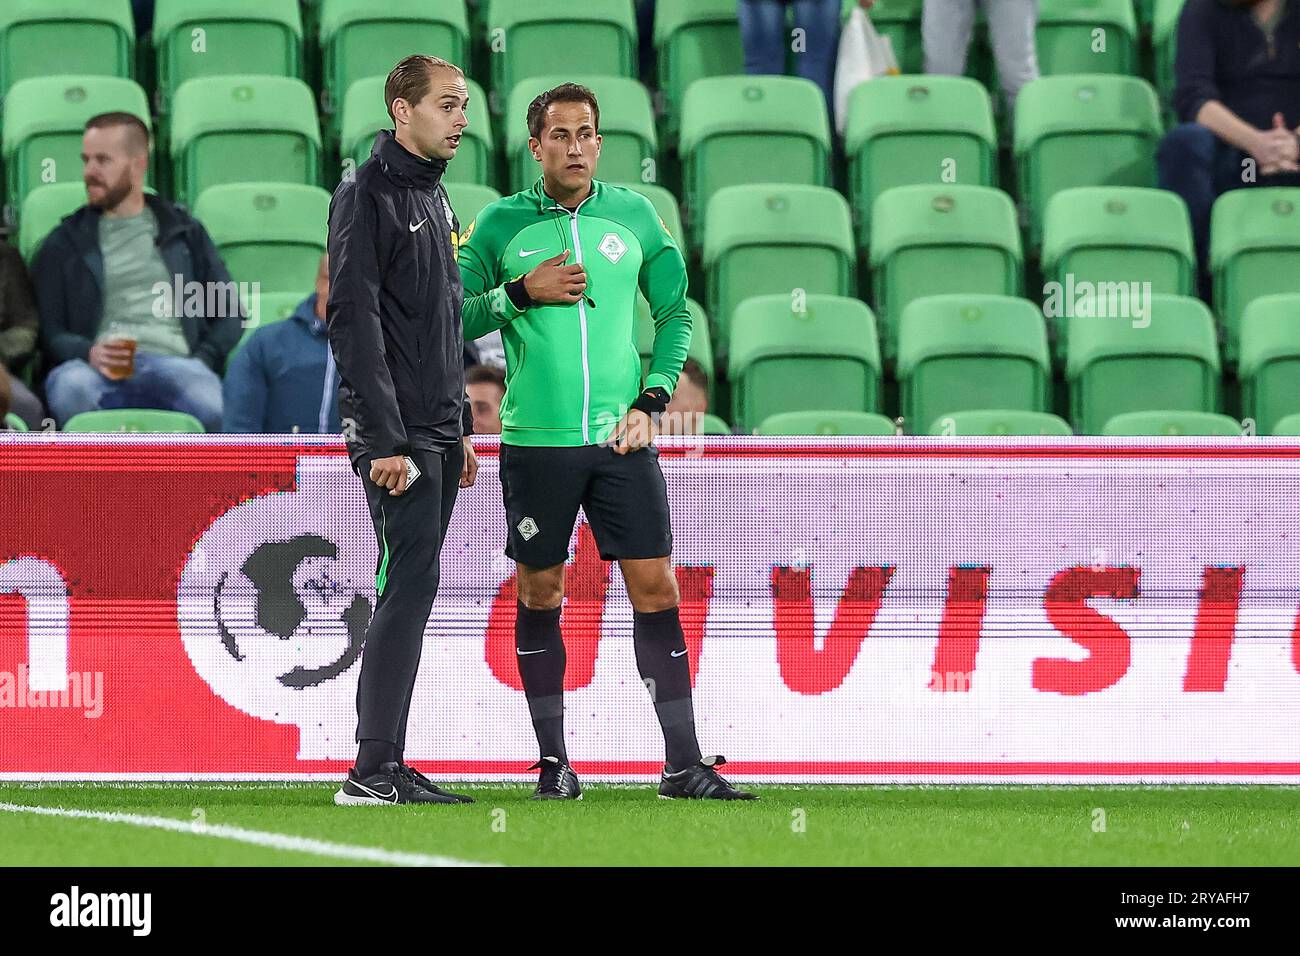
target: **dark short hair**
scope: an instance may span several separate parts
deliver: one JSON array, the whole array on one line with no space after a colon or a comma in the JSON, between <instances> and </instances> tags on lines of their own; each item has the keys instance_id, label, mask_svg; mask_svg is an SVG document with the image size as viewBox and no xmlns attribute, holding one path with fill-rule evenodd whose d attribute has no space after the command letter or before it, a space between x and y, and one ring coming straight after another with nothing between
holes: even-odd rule
<instances>
[{"instance_id":1,"label":"dark short hair","mask_svg":"<svg viewBox=\"0 0 1300 956\"><path fill-rule=\"evenodd\" d=\"M681 372L681 376L686 378L694 385L702 390L707 391L709 383L708 374L699 362L691 357L684 362Z\"/></svg>"},{"instance_id":2,"label":"dark short hair","mask_svg":"<svg viewBox=\"0 0 1300 956\"><path fill-rule=\"evenodd\" d=\"M95 115L86 121L84 130L123 127L128 129L128 146L136 152L148 152L150 143L150 133L148 127L141 118L131 113L122 111L113 111Z\"/></svg>"},{"instance_id":3,"label":"dark short hair","mask_svg":"<svg viewBox=\"0 0 1300 956\"><path fill-rule=\"evenodd\" d=\"M450 69L463 76L461 68L441 58L427 55L411 55L398 62L389 73L385 85L384 93L387 110L391 119L396 122L393 107L394 99L402 98L412 105L417 104L428 92L431 82L432 73L435 69L444 68Z\"/></svg>"},{"instance_id":4,"label":"dark short hair","mask_svg":"<svg viewBox=\"0 0 1300 956\"><path fill-rule=\"evenodd\" d=\"M527 113L527 123L530 134L533 138L540 138L543 129L546 110L553 104L562 102L583 103L589 105L592 111L594 124L598 133L600 112L597 98L591 90L584 86L574 83L564 83L538 95L529 105Z\"/></svg>"},{"instance_id":5,"label":"dark short hair","mask_svg":"<svg viewBox=\"0 0 1300 956\"><path fill-rule=\"evenodd\" d=\"M471 367L466 370L465 380L467 385L472 384L493 384L505 391L505 374L503 370L494 366L480 364Z\"/></svg>"}]
</instances>

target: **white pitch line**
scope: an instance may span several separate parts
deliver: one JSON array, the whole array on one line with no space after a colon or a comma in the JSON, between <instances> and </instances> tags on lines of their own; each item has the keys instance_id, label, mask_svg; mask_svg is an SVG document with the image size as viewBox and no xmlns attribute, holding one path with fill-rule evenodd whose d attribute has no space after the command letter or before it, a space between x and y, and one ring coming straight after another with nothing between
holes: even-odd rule
<instances>
[{"instance_id":1,"label":"white pitch line","mask_svg":"<svg viewBox=\"0 0 1300 956\"><path fill-rule=\"evenodd\" d=\"M299 852L320 856L401 866L434 867L489 866L493 865L449 857L397 851L333 842L266 831L251 830L231 825L210 825L203 822L117 812L93 811L0 802L0 811L79 819L86 819L158 829L179 833L223 839L281 850Z\"/></svg>"}]
</instances>

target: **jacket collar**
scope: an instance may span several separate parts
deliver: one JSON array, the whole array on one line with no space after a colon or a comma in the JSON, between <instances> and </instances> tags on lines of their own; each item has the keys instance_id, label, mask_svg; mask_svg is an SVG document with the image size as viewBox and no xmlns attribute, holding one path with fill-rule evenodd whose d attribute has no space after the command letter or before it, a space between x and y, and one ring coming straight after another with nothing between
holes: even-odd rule
<instances>
[{"instance_id":1,"label":"jacket collar","mask_svg":"<svg viewBox=\"0 0 1300 956\"><path fill-rule=\"evenodd\" d=\"M545 191L544 178L540 175L529 192L531 197L538 207L539 213L566 209ZM596 198L603 192L604 184L597 179L593 179L591 191L582 201L577 208Z\"/></svg>"},{"instance_id":2,"label":"jacket collar","mask_svg":"<svg viewBox=\"0 0 1300 956\"><path fill-rule=\"evenodd\" d=\"M297 305L290 318L303 324L313 335L320 336L325 335L326 326L315 313L315 308L317 300L317 294L313 293Z\"/></svg>"},{"instance_id":3,"label":"jacket collar","mask_svg":"<svg viewBox=\"0 0 1300 956\"><path fill-rule=\"evenodd\" d=\"M447 161L440 159L423 159L412 154L396 141L394 130L379 130L371 153L389 179L397 185L412 188L432 189L439 183L447 167Z\"/></svg>"}]
</instances>

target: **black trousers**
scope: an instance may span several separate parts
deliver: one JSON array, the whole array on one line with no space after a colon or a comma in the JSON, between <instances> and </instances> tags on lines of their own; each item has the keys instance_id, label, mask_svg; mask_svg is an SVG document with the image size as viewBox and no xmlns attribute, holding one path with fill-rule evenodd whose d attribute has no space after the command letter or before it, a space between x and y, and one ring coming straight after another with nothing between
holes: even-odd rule
<instances>
[{"instance_id":1,"label":"black trousers","mask_svg":"<svg viewBox=\"0 0 1300 956\"><path fill-rule=\"evenodd\" d=\"M363 481L379 547L376 578L377 602L363 648L357 698L358 722L356 740L370 739L394 742L400 755L404 747L409 707L421 655L423 635L439 585L439 554L455 502L464 459L463 446L459 443L444 452L416 450L410 455L423 474L404 494L395 497L369 479L369 459L363 457L357 465Z\"/></svg>"}]
</instances>

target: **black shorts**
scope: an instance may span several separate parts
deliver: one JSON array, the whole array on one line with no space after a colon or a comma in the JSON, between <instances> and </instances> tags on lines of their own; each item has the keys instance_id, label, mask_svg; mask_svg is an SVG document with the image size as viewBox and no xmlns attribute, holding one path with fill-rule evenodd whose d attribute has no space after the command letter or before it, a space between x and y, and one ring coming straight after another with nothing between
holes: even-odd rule
<instances>
[{"instance_id":1,"label":"black shorts","mask_svg":"<svg viewBox=\"0 0 1300 956\"><path fill-rule=\"evenodd\" d=\"M652 446L620 456L606 444L572 447L536 447L500 445L500 477L507 518L507 556L526 567L545 568L566 562L579 506L584 510L603 560L659 558L671 555L672 538L666 486L658 461L658 450Z\"/></svg>"}]
</instances>

